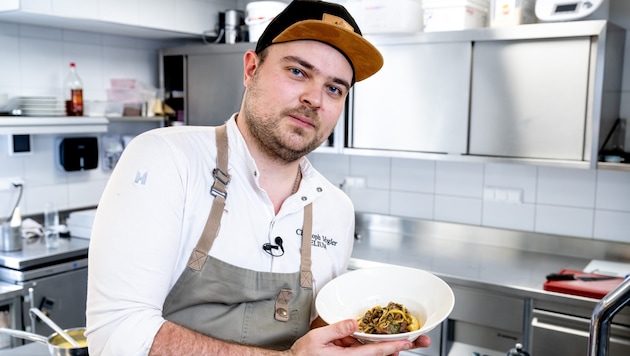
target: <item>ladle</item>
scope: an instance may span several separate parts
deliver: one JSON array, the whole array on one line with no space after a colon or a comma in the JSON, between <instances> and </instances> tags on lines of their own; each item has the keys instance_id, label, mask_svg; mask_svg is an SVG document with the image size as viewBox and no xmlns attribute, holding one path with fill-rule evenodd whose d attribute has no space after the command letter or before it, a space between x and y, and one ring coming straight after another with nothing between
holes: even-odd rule
<instances>
[{"instance_id":1,"label":"ladle","mask_svg":"<svg viewBox=\"0 0 630 356\"><path fill-rule=\"evenodd\" d=\"M60 335L74 347L81 347L76 340L75 340L64 331L54 322L49 318L40 310L34 307L29 309L29 312L36 315L50 327L56 332Z\"/></svg>"}]
</instances>

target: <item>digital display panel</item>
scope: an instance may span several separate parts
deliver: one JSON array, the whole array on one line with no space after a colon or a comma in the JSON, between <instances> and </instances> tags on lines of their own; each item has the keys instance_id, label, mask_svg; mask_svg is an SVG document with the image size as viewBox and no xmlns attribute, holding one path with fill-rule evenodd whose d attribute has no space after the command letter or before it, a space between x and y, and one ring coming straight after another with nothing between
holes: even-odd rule
<instances>
[{"instance_id":1,"label":"digital display panel","mask_svg":"<svg viewBox=\"0 0 630 356\"><path fill-rule=\"evenodd\" d=\"M555 9L555 13L563 13L574 12L577 10L578 4L579 3L571 3L573 4L569 4L557 5Z\"/></svg>"}]
</instances>

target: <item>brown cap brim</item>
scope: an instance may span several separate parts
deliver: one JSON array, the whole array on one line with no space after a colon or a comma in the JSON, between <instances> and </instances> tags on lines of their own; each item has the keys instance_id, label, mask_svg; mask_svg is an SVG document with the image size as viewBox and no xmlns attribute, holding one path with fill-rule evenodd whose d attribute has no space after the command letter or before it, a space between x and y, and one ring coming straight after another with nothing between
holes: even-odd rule
<instances>
[{"instance_id":1,"label":"brown cap brim","mask_svg":"<svg viewBox=\"0 0 630 356\"><path fill-rule=\"evenodd\" d=\"M326 43L334 47L346 56L353 68L356 82L361 81L371 76L381 69L383 65L383 58L380 52L369 42L361 36L351 30L319 20L305 20L294 23L273 39L272 43L279 43L297 40L313 40Z\"/></svg>"}]
</instances>

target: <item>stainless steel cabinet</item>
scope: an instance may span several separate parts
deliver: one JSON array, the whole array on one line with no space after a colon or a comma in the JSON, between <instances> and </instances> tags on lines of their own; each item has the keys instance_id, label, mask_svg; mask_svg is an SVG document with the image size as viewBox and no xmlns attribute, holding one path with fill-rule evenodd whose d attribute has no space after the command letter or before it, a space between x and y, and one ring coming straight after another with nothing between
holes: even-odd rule
<instances>
[{"instance_id":1,"label":"stainless steel cabinet","mask_svg":"<svg viewBox=\"0 0 630 356\"><path fill-rule=\"evenodd\" d=\"M407 37L376 37L374 42L383 53L385 61L383 69L373 77L356 85L349 134L349 148L364 150L396 150L395 156L423 157L446 160L497 161L543 164L563 164L579 167L597 168L598 150L619 114L625 30L606 21L578 21L561 23L546 23L474 30L425 33ZM432 153L450 153L444 156Z\"/></svg>"},{"instance_id":2,"label":"stainless steel cabinet","mask_svg":"<svg viewBox=\"0 0 630 356\"><path fill-rule=\"evenodd\" d=\"M501 41L479 42L475 44L473 59L470 123L470 154L479 155L575 160L585 160L585 143L587 123L586 119L591 41L589 37L519 41Z\"/></svg>"},{"instance_id":3,"label":"stainless steel cabinet","mask_svg":"<svg viewBox=\"0 0 630 356\"><path fill-rule=\"evenodd\" d=\"M27 330L42 335L51 335L54 331L42 321L36 321L35 330L30 329L30 320L29 309L33 306L39 308L58 324L63 328L84 327L86 323L85 316L85 308L87 297L87 266L70 271L28 281L23 284L24 290L33 289L33 305L31 305L31 301L27 299L24 300L22 310L24 323Z\"/></svg>"},{"instance_id":4,"label":"stainless steel cabinet","mask_svg":"<svg viewBox=\"0 0 630 356\"><path fill-rule=\"evenodd\" d=\"M379 45L384 58L384 67L375 75L364 82L357 83L354 88L352 129L351 134L351 147L357 148L430 152L462 154L466 152L467 147L471 52L471 42L454 42L450 43L420 43L397 45Z\"/></svg>"},{"instance_id":5,"label":"stainless steel cabinet","mask_svg":"<svg viewBox=\"0 0 630 356\"><path fill-rule=\"evenodd\" d=\"M445 349L442 354L452 356L467 354L505 355L518 342L527 345L529 336L527 324L529 320L529 303L527 299L480 289L451 285L456 301L454 309L448 319L447 335L443 335L445 345Z\"/></svg>"},{"instance_id":6,"label":"stainless steel cabinet","mask_svg":"<svg viewBox=\"0 0 630 356\"><path fill-rule=\"evenodd\" d=\"M165 91L167 98L172 98L166 102L182 111L184 116L183 121L190 125L206 125L213 126L223 124L231 115L239 110L244 90L243 83L243 55L249 49L254 48L255 43L193 45L163 49L160 54L160 85Z\"/></svg>"},{"instance_id":7,"label":"stainless steel cabinet","mask_svg":"<svg viewBox=\"0 0 630 356\"><path fill-rule=\"evenodd\" d=\"M572 355L586 355L585 350L588 350L590 320L589 318L535 309L533 312L532 325L532 355L541 356ZM615 356L630 355L630 327L614 323L611 324L608 355Z\"/></svg>"},{"instance_id":8,"label":"stainless steel cabinet","mask_svg":"<svg viewBox=\"0 0 630 356\"><path fill-rule=\"evenodd\" d=\"M213 45L222 49L226 49L211 54L205 53L190 53L187 57L187 73L188 125L220 125L228 119L231 115L239 110L244 89L243 84L243 58L244 50L231 49L228 45Z\"/></svg>"},{"instance_id":9,"label":"stainless steel cabinet","mask_svg":"<svg viewBox=\"0 0 630 356\"><path fill-rule=\"evenodd\" d=\"M435 328L426 334L431 340L431 345L427 348L422 348L414 349L407 351L400 352L401 356L441 356L441 347L442 325L440 325Z\"/></svg>"}]
</instances>

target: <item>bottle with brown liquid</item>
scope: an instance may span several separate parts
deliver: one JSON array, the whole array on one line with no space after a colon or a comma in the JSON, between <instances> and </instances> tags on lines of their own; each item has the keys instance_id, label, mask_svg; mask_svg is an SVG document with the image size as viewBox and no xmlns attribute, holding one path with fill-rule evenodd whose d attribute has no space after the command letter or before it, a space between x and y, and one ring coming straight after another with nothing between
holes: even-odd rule
<instances>
[{"instance_id":1,"label":"bottle with brown liquid","mask_svg":"<svg viewBox=\"0 0 630 356\"><path fill-rule=\"evenodd\" d=\"M77 72L75 63L71 61L70 66L70 70L66 78L65 85L65 96L66 116L83 116L83 101L82 82Z\"/></svg>"}]
</instances>

